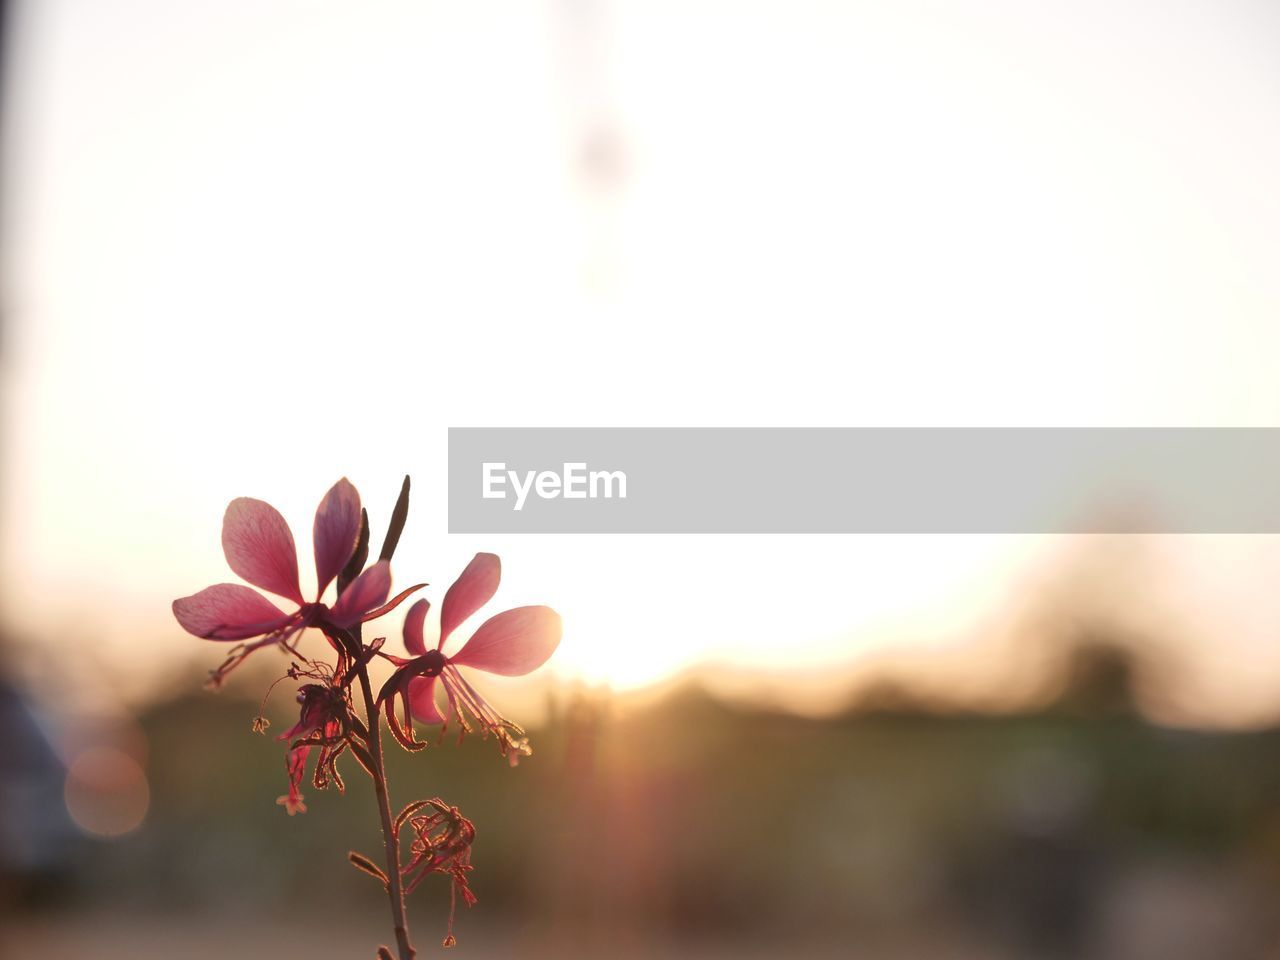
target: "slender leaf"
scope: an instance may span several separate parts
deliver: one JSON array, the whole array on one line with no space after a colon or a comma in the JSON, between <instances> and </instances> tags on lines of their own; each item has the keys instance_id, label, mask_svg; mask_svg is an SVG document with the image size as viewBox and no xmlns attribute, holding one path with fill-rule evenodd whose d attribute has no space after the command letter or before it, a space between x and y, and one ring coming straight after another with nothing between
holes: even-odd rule
<instances>
[{"instance_id":1,"label":"slender leaf","mask_svg":"<svg viewBox=\"0 0 1280 960\"><path fill-rule=\"evenodd\" d=\"M389 884L387 876L373 861L361 854L355 851L350 851L348 855L349 861L358 869L374 877L383 883L384 887Z\"/></svg>"},{"instance_id":2,"label":"slender leaf","mask_svg":"<svg viewBox=\"0 0 1280 960\"><path fill-rule=\"evenodd\" d=\"M410 477L406 475L403 482L380 553L380 560L390 560L394 554L407 519L410 485Z\"/></svg>"}]
</instances>

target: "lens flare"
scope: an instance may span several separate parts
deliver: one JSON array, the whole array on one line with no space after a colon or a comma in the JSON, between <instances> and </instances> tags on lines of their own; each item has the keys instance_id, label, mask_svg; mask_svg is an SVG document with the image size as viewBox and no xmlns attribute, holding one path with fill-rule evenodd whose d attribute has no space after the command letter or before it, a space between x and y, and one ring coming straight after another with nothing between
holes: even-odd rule
<instances>
[{"instance_id":1,"label":"lens flare","mask_svg":"<svg viewBox=\"0 0 1280 960\"><path fill-rule=\"evenodd\" d=\"M143 824L150 802L150 790L146 774L134 758L115 748L97 747L86 750L75 759L67 772L64 793L67 810L74 824L86 834L101 838L115 838L132 832Z\"/></svg>"}]
</instances>

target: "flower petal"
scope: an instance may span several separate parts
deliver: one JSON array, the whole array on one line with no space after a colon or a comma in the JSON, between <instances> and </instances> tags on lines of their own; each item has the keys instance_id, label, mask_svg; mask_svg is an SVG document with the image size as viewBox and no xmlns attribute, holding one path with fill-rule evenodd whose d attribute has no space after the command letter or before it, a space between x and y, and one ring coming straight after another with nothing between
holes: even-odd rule
<instances>
[{"instance_id":1,"label":"flower petal","mask_svg":"<svg viewBox=\"0 0 1280 960\"><path fill-rule=\"evenodd\" d=\"M496 615L483 623L457 654L449 659L454 665L463 665L505 676L519 676L530 672L543 664L559 645L562 632L562 618L547 606L525 606L506 611Z\"/></svg>"},{"instance_id":2,"label":"flower petal","mask_svg":"<svg viewBox=\"0 0 1280 960\"><path fill-rule=\"evenodd\" d=\"M344 476L326 493L317 510L313 526L313 542L318 585L317 597L321 596L328 585L341 571L351 557L359 537L361 522L361 502L356 489Z\"/></svg>"},{"instance_id":3,"label":"flower petal","mask_svg":"<svg viewBox=\"0 0 1280 960\"><path fill-rule=\"evenodd\" d=\"M260 594L245 585L227 583L211 586L194 595L173 601L172 609L176 619L185 630L199 637L218 640L241 640L270 633L288 623L291 618Z\"/></svg>"},{"instance_id":4,"label":"flower petal","mask_svg":"<svg viewBox=\"0 0 1280 960\"><path fill-rule=\"evenodd\" d=\"M448 590L443 601L441 611L441 632L438 647L441 648L454 629L471 616L493 597L499 585L501 566L499 556L488 553L478 553Z\"/></svg>"},{"instance_id":5,"label":"flower petal","mask_svg":"<svg viewBox=\"0 0 1280 960\"><path fill-rule=\"evenodd\" d=\"M343 592L329 614L329 621L340 627L347 628L360 621L364 614L386 602L391 588L390 565L388 561L380 561L367 569L349 585Z\"/></svg>"},{"instance_id":6,"label":"flower petal","mask_svg":"<svg viewBox=\"0 0 1280 960\"><path fill-rule=\"evenodd\" d=\"M222 542L227 562L235 573L251 584L294 601L301 605L303 601L299 585L296 547L290 529L280 513L264 501L243 497L231 501L224 516Z\"/></svg>"},{"instance_id":7,"label":"flower petal","mask_svg":"<svg viewBox=\"0 0 1280 960\"><path fill-rule=\"evenodd\" d=\"M415 677L410 680L408 687L408 696L410 711L417 722L430 725L443 723L444 719L435 702L435 690L437 678L433 677Z\"/></svg>"},{"instance_id":8,"label":"flower petal","mask_svg":"<svg viewBox=\"0 0 1280 960\"><path fill-rule=\"evenodd\" d=\"M423 624L430 605L428 600L422 599L413 604L406 617L403 630L404 645L408 651L416 656L424 656L426 652L423 634Z\"/></svg>"}]
</instances>

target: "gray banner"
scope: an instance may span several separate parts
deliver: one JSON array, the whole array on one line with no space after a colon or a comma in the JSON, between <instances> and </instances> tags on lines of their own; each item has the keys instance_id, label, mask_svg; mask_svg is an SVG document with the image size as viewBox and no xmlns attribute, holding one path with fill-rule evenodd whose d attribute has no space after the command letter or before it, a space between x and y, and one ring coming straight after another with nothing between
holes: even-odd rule
<instances>
[{"instance_id":1,"label":"gray banner","mask_svg":"<svg viewBox=\"0 0 1280 960\"><path fill-rule=\"evenodd\" d=\"M1006 533L1071 532L1280 533L1280 429L758 428L453 428L449 429L449 528L451 533Z\"/></svg>"}]
</instances>

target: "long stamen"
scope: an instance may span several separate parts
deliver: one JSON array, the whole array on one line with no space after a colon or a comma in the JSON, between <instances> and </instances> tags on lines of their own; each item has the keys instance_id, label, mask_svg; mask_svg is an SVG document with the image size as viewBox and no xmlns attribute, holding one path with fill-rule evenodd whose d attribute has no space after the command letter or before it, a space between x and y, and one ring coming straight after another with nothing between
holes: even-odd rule
<instances>
[{"instance_id":1,"label":"long stamen","mask_svg":"<svg viewBox=\"0 0 1280 960\"><path fill-rule=\"evenodd\" d=\"M441 677L450 700L451 711L457 716L464 732L471 732L466 715L470 714L481 727L483 736L493 733L502 752L512 764L516 766L521 756L530 756L532 752L522 727L504 718L475 691L455 667L448 665L442 672Z\"/></svg>"},{"instance_id":2,"label":"long stamen","mask_svg":"<svg viewBox=\"0 0 1280 960\"><path fill-rule=\"evenodd\" d=\"M298 634L308 625L305 618L300 611L294 618L281 627L255 641L238 644L233 647L222 664L211 672L207 685L214 688L218 688L228 675L254 652L266 646L277 645L298 657L302 656L295 646L289 642L294 635Z\"/></svg>"}]
</instances>

